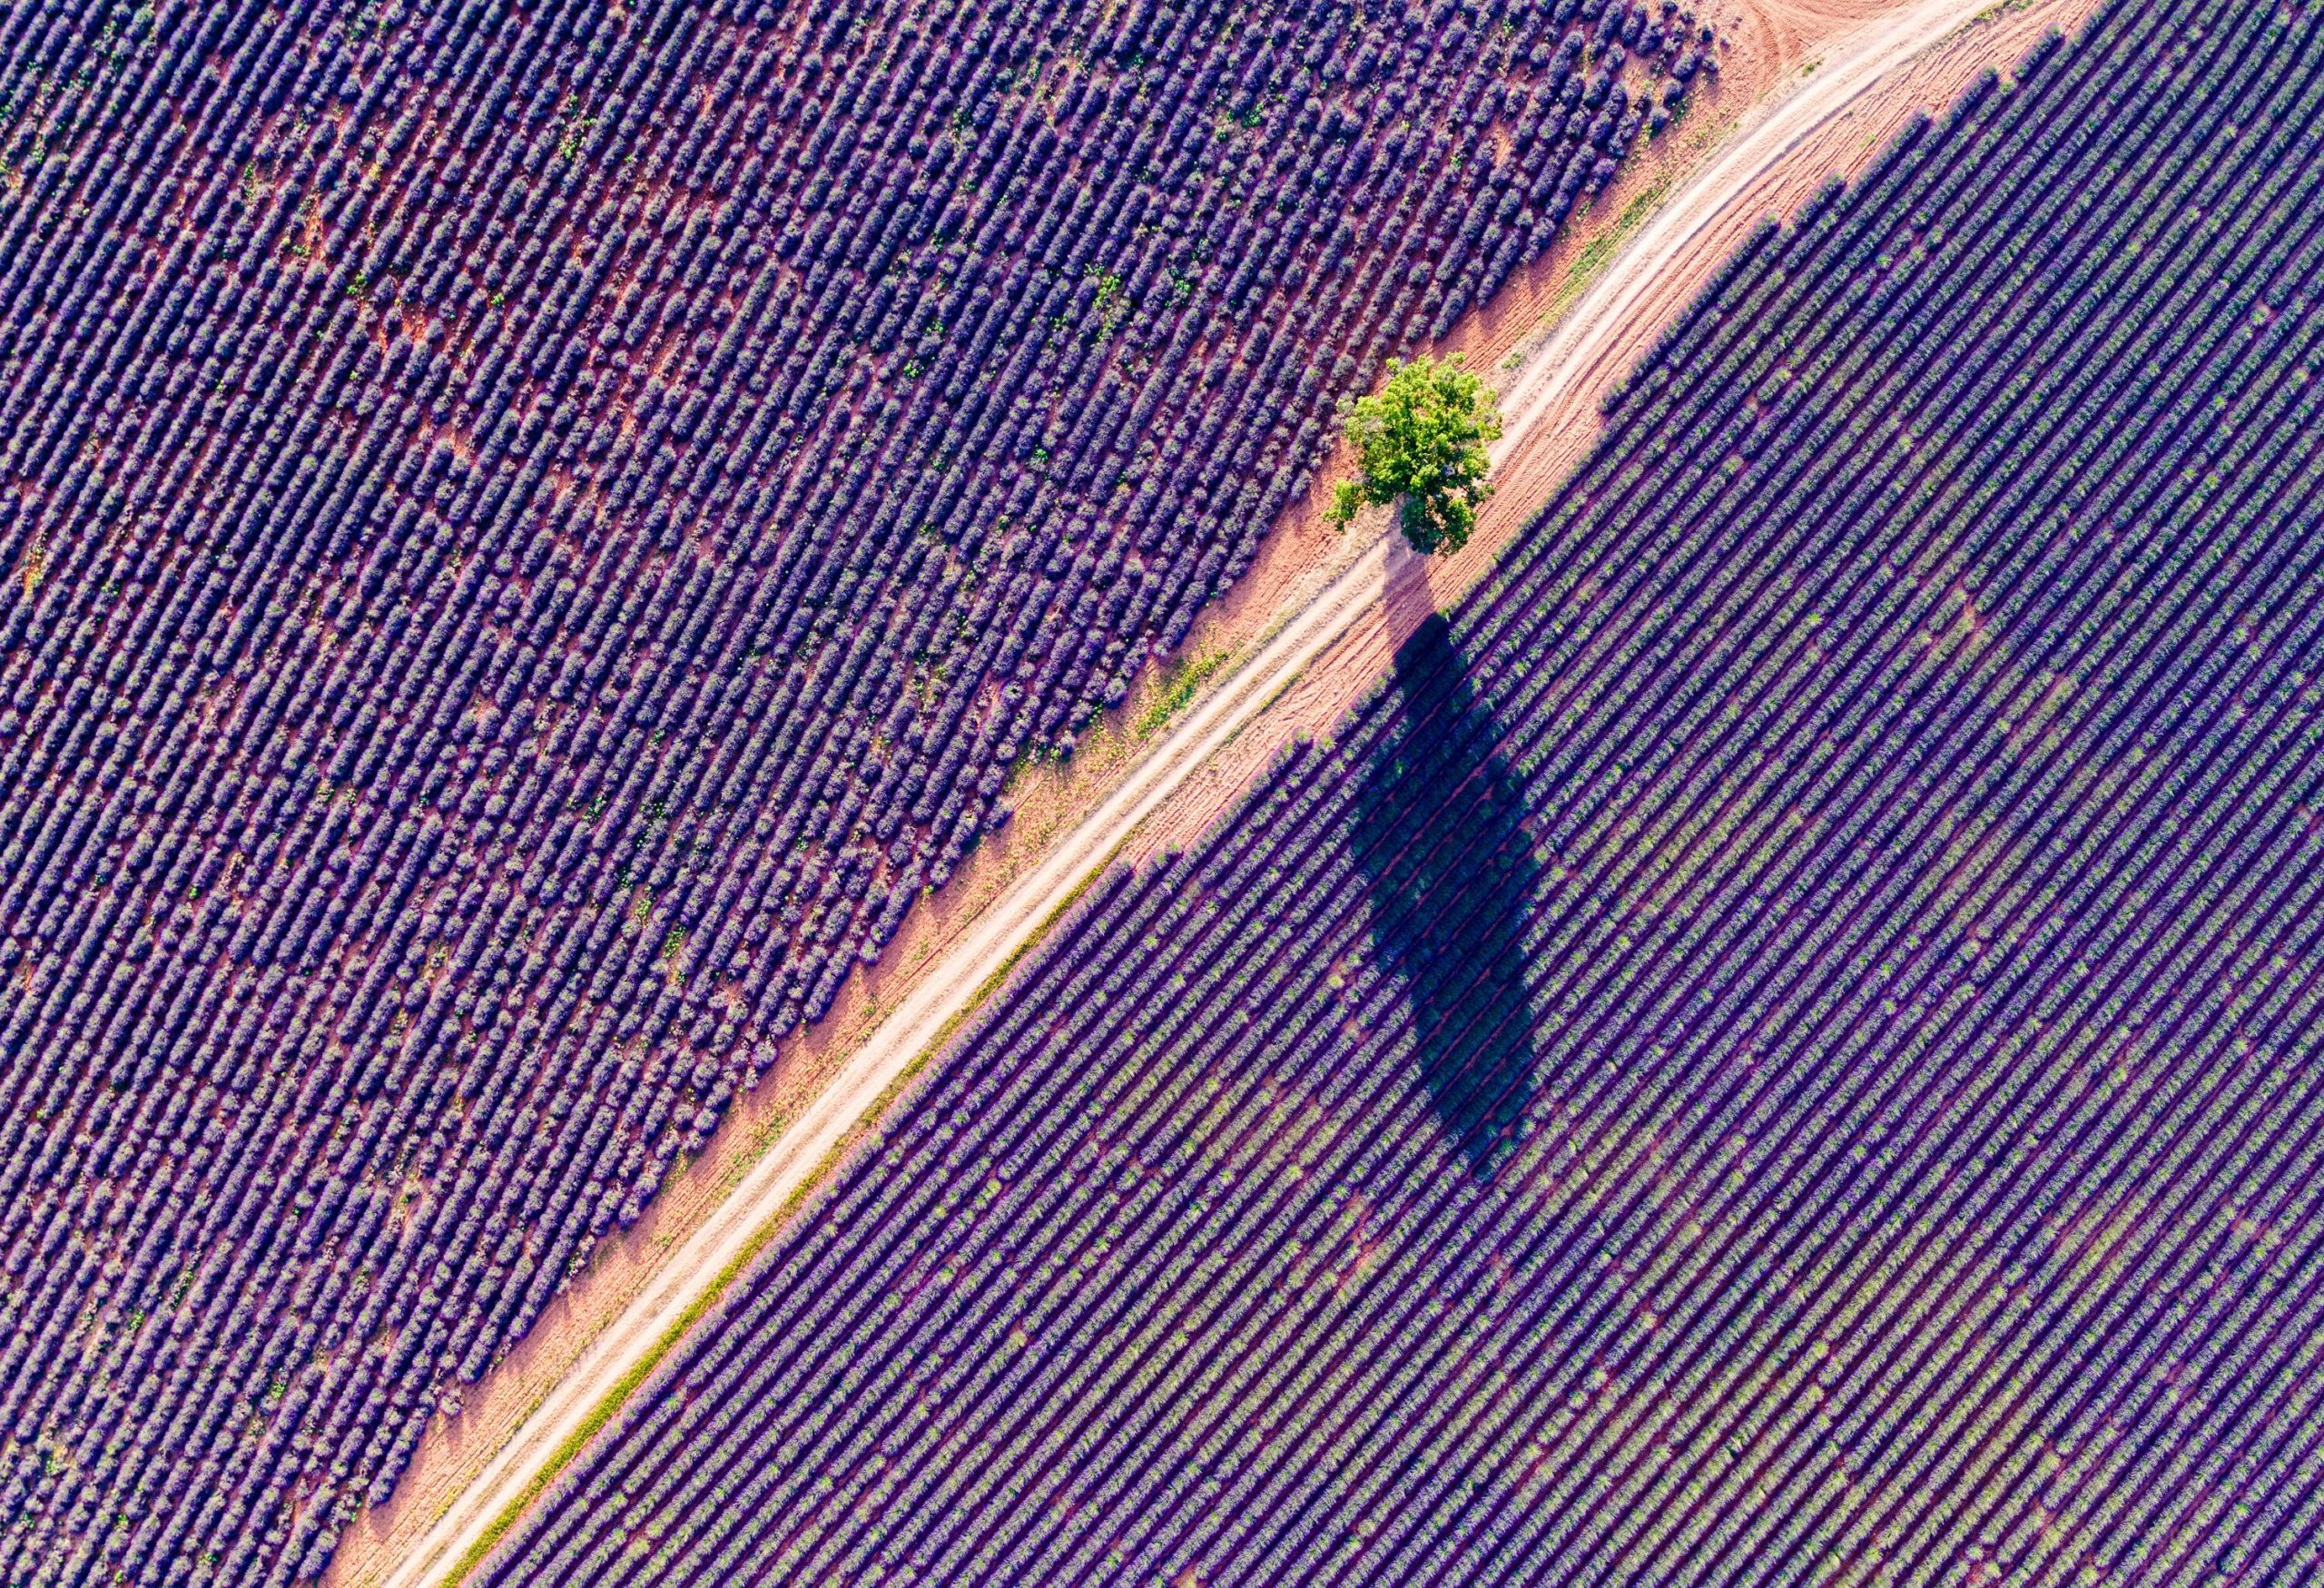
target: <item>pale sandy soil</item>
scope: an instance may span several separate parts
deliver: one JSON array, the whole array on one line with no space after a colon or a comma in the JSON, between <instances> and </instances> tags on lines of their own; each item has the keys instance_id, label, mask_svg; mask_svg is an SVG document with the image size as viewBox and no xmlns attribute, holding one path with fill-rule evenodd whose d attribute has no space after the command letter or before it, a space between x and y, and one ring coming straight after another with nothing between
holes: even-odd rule
<instances>
[{"instance_id":1,"label":"pale sandy soil","mask_svg":"<svg viewBox=\"0 0 2324 1588\"><path fill-rule=\"evenodd\" d=\"M1564 327L1557 319L1588 283L1576 267L1610 233L1669 203L1768 100L1802 90L1826 45L1876 18L1927 9L1928 0L1727 0L1704 13L1726 35L1721 84L1602 198L1589 222L1457 328L1445 342L1502 385L1511 431L1496 460L1495 491L1469 548L1434 565L1402 554L1371 563L1361 581L1373 593L1349 626L1264 710L1257 699L1131 832L1120 856L1137 859L1191 843L1288 741L1324 735L1385 673L1394 646L1429 610L1448 605L1480 578L1595 437L1598 399L1761 215L1787 212L1830 175L1857 170L1914 111L1941 107L1982 70L2010 65L2049 27L2077 22L2096 0L2043 0L1968 27L1881 83L1741 188L1741 203L1718 196L1716 219L1640 278L1621 308L1617 335L1600 339L1581 379L1553 382L1546 402L1530 395ZM449 1507L487 1466L513 1471L511 1439L549 1396L569 1404L579 1386L564 1381L588 1351L584 1377L596 1378L609 1326L635 1308L673 1252L698 1238L767 1159L794 1156L767 1149L810 1108L820 1122L853 1106L852 1120L887 1088L833 1083L905 1000L968 999L981 975L956 987L929 987L931 966L949 982L970 940L989 936L992 906L1056 859L1055 845L1134 780L1151 737L1136 730L1160 686L1153 680L1083 745L1069 767L1039 769L1010 790L1018 818L974 855L950 885L914 913L878 966L852 981L832 1015L792 1046L757 1092L739 1101L701 1159L675 1177L635 1228L606 1243L584 1276L470 1395L462 1415L436 1422L391 1501L361 1517L342 1544L327 1582L341 1585L433 1580L417 1570L424 1555L441 1567ZM1249 656L1382 545L1379 520L1337 536L1320 522L1321 491L1280 520L1251 572L1188 638L1183 656ZM1249 693L1232 665L1179 718L1206 715L1221 692Z\"/></svg>"}]
</instances>

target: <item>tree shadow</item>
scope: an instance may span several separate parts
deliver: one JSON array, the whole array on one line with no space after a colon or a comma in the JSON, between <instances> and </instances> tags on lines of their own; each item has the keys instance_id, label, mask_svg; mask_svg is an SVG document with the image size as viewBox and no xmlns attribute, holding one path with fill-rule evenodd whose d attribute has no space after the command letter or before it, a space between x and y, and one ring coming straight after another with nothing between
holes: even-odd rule
<instances>
[{"instance_id":1,"label":"tree shadow","mask_svg":"<svg viewBox=\"0 0 2324 1588\"><path fill-rule=\"evenodd\" d=\"M1533 1016L1525 984L1522 922L1538 882L1521 788L1495 749L1500 736L1489 706L1478 701L1445 618L1431 610L1396 651L1393 677L1402 697L1403 717L1377 753L1358 796L1354 834L1369 883L1374 939L1386 968L1405 982L1413 1018L1419 1074L1448 1136L1477 1181L1490 1181L1517 1141L1534 1081Z\"/></svg>"}]
</instances>

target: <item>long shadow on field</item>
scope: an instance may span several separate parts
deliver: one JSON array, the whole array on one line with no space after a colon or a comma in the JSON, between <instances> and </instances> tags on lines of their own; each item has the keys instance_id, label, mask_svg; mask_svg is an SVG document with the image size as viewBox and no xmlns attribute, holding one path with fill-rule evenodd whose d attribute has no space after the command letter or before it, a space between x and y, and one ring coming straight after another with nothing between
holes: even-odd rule
<instances>
[{"instance_id":1,"label":"long shadow on field","mask_svg":"<svg viewBox=\"0 0 2324 1588\"><path fill-rule=\"evenodd\" d=\"M1420 1075L1446 1131L1477 1180L1490 1180L1516 1141L1532 1087L1535 1056L1520 928L1537 881L1521 788L1493 748L1499 736L1489 707L1477 700L1445 619L1432 612L1397 652L1393 677L1402 696L1403 722L1374 760L1359 796L1354 837L1370 883L1374 936L1386 966L1405 981L1414 1020Z\"/></svg>"}]
</instances>

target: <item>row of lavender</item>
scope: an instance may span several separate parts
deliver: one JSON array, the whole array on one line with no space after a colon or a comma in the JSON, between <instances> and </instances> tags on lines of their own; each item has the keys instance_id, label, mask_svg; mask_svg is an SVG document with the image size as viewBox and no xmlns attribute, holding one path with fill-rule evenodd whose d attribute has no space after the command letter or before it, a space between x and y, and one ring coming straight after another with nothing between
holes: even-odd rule
<instances>
[{"instance_id":1,"label":"row of lavender","mask_svg":"<svg viewBox=\"0 0 2324 1588\"><path fill-rule=\"evenodd\" d=\"M1233 576L1315 454L1332 396L1531 258L1709 69L1713 47L1674 5L1600 0L1001 5L68 4L0 14L0 1580L269 1583L320 1569L353 1508L386 1494L420 1436L712 1129L724 1109L995 821L1005 770L1102 705Z\"/></svg>"},{"instance_id":2,"label":"row of lavender","mask_svg":"<svg viewBox=\"0 0 2324 1588\"><path fill-rule=\"evenodd\" d=\"M1300 750L1198 853L1104 888L502 1553L491 1583L2100 1582L2307 1581L2324 1555L2324 452L2308 443L2324 340L2324 18L2218 0L2125 5L1893 149L1862 182L1757 239L1613 405L1606 441L1488 589L1402 648L1394 682L1326 747Z\"/></svg>"}]
</instances>

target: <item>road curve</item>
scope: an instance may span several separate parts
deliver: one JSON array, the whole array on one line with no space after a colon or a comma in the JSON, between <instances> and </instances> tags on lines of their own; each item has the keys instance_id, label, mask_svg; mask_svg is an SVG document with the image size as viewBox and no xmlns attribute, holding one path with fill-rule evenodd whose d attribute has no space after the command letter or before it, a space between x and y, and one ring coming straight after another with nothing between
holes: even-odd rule
<instances>
[{"instance_id":1,"label":"road curve","mask_svg":"<svg viewBox=\"0 0 2324 1588\"><path fill-rule=\"evenodd\" d=\"M1920 0L1840 40L1812 64L1810 76L1759 107L1734 142L1679 190L1634 237L1590 292L1578 301L1502 397L1506 431L1493 456L1496 463L1577 384L1603 372L1602 362L1625 340L1620 334L1660 275L1752 185L1807 144L1876 84L1996 6L1989 0Z\"/></svg>"},{"instance_id":2,"label":"road curve","mask_svg":"<svg viewBox=\"0 0 2324 1588\"><path fill-rule=\"evenodd\" d=\"M415 1543L374 1579L381 1588L449 1588L469 1574L517 1509L529 1504L585 1432L606 1417L607 1399L633 1391L691 1320L706 1291L724 1284L766 1238L774 1221L871 1111L1123 847L1137 828L1382 599L1387 538L1380 533L1349 568L1272 631L1132 766L1117 787L973 922L753 1165L706 1220L668 1255L628 1306L607 1325ZM1758 108L1725 150L1682 186L1623 248L1515 378L1504 396L1505 432L1492 452L1498 464L1567 395L1600 374L1656 278L1746 195L1754 182L1802 146L1888 73L1951 36L1989 6L1992 0L1919 0L1834 44L1807 78Z\"/></svg>"}]
</instances>

